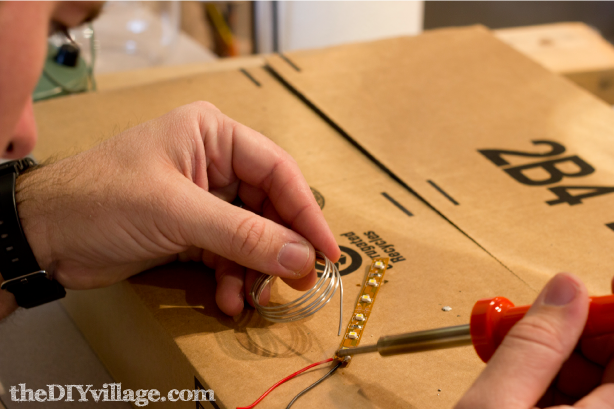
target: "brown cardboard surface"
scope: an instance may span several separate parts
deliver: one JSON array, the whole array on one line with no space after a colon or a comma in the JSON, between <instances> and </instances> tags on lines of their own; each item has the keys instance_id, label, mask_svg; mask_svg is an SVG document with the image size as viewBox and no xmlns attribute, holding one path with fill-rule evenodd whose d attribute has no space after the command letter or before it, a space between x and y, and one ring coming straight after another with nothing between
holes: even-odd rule
<instances>
[{"instance_id":1,"label":"brown cardboard surface","mask_svg":"<svg viewBox=\"0 0 614 409\"><path fill-rule=\"evenodd\" d=\"M560 23L500 29L492 31L495 36L536 61L553 72L559 73L582 72L610 69L614 68L614 48L594 29L583 23L577 22Z\"/></svg>"},{"instance_id":2,"label":"brown cardboard surface","mask_svg":"<svg viewBox=\"0 0 614 409\"><path fill-rule=\"evenodd\" d=\"M613 68L595 71L573 72L565 74L565 77L603 100L609 104L614 105L614 65Z\"/></svg>"},{"instance_id":3,"label":"brown cardboard surface","mask_svg":"<svg viewBox=\"0 0 614 409\"><path fill-rule=\"evenodd\" d=\"M602 37L597 31L583 23L573 22L501 29L492 31L497 37L553 72L563 75L583 88L609 103L614 105L614 47Z\"/></svg>"},{"instance_id":4,"label":"brown cardboard surface","mask_svg":"<svg viewBox=\"0 0 614 409\"><path fill-rule=\"evenodd\" d=\"M62 151L82 149L121 130L198 99L211 101L226 114L272 138L296 159L310 185L319 193L325 216L344 251L342 273L354 265L355 271L345 275L344 322L349 319L369 257L359 248L385 255L372 241L376 235L402 255L387 273L362 343L376 342L378 336L435 327L467 323L472 305L478 298L505 295L519 304L528 303L536 296L534 291L368 159L265 70L251 67L248 71L260 86L238 71L209 74L142 87L69 97L37 104L34 110L41 126L40 143L35 153L40 160ZM196 264L172 265L159 268L107 289L69 293L64 304L113 376L126 387L156 387L163 391L193 387L192 376L196 376L203 385L214 390L218 406L228 408L249 404L279 379L315 361L331 357L341 339L337 337L338 297L313 317L293 324L272 324L263 320L251 308L235 319L223 315L215 305L213 273ZM452 406L484 366L470 347L383 359L376 354L356 358L348 369L343 369L295 404L296 408L318 407L395 408L442 408ZM294 395L325 373L325 367L304 374L277 389L258 406L262 408L284 407ZM272 291L272 301L293 300L298 293L277 282ZM453 307L449 313L441 310L445 305Z\"/></svg>"},{"instance_id":5,"label":"brown cardboard surface","mask_svg":"<svg viewBox=\"0 0 614 409\"><path fill-rule=\"evenodd\" d=\"M605 225L614 222L614 193L588 198L576 205L545 203L557 198L550 189L562 186L614 186L614 114L610 107L568 81L548 71L498 40L483 27L435 30L418 37L409 37L316 50L288 53L286 57L272 56L267 61L279 75L342 129L378 161L535 289L539 288L546 278L560 271L570 271L582 276L592 293L608 294L614 259L614 230ZM528 186L512 178L504 169L546 160L559 159L576 155L593 167L595 172L583 177L565 177L562 181L541 186ZM478 150L498 149L528 152L549 152L550 146L531 144L536 140L554 141L565 146L565 153L549 157L503 156L511 165L498 167ZM524 174L532 180L545 180L549 174L535 167ZM567 161L558 165L562 171L573 174L580 169Z\"/></svg>"},{"instance_id":6,"label":"brown cardboard surface","mask_svg":"<svg viewBox=\"0 0 614 409\"><path fill-rule=\"evenodd\" d=\"M262 66L264 65L265 59L265 55L253 55L249 56L222 58L212 62L205 62L179 65L150 67L143 69L127 71L123 71L96 75L96 79L97 89L101 91L143 85L207 72L224 71L235 69Z\"/></svg>"}]
</instances>

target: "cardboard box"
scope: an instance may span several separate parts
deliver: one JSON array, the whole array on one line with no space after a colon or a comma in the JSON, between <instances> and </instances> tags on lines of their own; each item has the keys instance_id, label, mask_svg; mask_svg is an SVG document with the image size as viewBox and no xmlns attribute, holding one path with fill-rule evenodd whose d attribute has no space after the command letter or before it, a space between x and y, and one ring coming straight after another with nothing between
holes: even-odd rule
<instances>
[{"instance_id":1,"label":"cardboard box","mask_svg":"<svg viewBox=\"0 0 614 409\"><path fill-rule=\"evenodd\" d=\"M382 335L467 323L472 305L477 299L502 294L520 304L532 302L536 294L521 280L387 174L279 82L268 70L250 67L246 73L235 71L209 74L142 87L77 96L36 104L35 111L41 125L40 143L35 153L41 159L69 150L82 149L121 130L164 113L177 106L201 99L215 103L226 114L272 138L296 159L311 186L319 193L325 216L345 253L340 266L345 279L344 322L349 319L370 256L383 255L383 245L393 245L398 255L380 292L362 343L374 342ZM217 407L226 408L247 405L278 380L308 364L331 356L341 341L337 336L338 298L310 319L290 324L270 324L250 309L234 319L221 314L214 302L215 279L213 273L202 266L173 264L147 272L110 288L69 293L63 304L115 379L125 388L156 388L165 393L172 388L194 388L195 382L215 392ZM381 359L377 354L361 357L298 401L294 407L419 408L449 408L460 398L484 365L469 347ZM294 395L327 372L321 367L284 384L262 402L258 408L285 407ZM294 300L298 293L277 282L271 295L274 302ZM157 403L156 407L195 407L192 401L182 405ZM443 312L442 306L451 306L453 311ZM377 234L380 246L372 242Z\"/></svg>"},{"instance_id":2,"label":"cardboard box","mask_svg":"<svg viewBox=\"0 0 614 409\"><path fill-rule=\"evenodd\" d=\"M609 106L567 80L552 73L500 41L483 27L431 31L417 37L407 37L269 57L268 62L277 75L373 157L376 161L424 199L535 290L541 287L544 276L565 270L578 274L595 294L609 294L614 258L614 139L614 114Z\"/></svg>"},{"instance_id":3,"label":"cardboard box","mask_svg":"<svg viewBox=\"0 0 614 409\"><path fill-rule=\"evenodd\" d=\"M369 259L383 248L369 243L376 235L400 254L381 289L363 343L376 340L381 335L466 323L472 304L480 298L503 294L519 304L530 303L549 276L563 269L580 274L594 294L608 294L611 275L614 213L610 191L581 199L579 204L551 204L562 186L611 186L614 173L612 162L614 118L611 108L569 82L551 73L496 39L483 28L439 30L419 36L293 53L268 59L273 71L260 68L212 73L152 85L69 97L35 105L41 136L35 155L42 159L85 149L100 140L194 100L208 100L235 119L267 135L294 156L322 203L325 216L344 251L344 322L348 319ZM69 293L64 305L111 373L126 388L156 388L163 391L201 386L215 391L217 407L229 408L250 403L275 382L309 363L330 357L340 341L336 334L338 299L309 319L294 324L270 324L249 309L235 319L222 315L213 302L215 282L212 272L197 264L173 264L150 271L106 289ZM295 407L437 408L453 406L483 366L470 347L389 358L373 355L361 357L298 401ZM327 371L322 367L292 380L267 397L258 407L284 407L294 395ZM526 184L549 177L546 170L588 174L541 185ZM273 302L291 301L298 294L279 283L273 288ZM493 150L518 151L501 155Z\"/></svg>"},{"instance_id":4,"label":"cardboard box","mask_svg":"<svg viewBox=\"0 0 614 409\"><path fill-rule=\"evenodd\" d=\"M610 104L614 104L614 47L600 35L597 31L583 23L573 22L511 28L495 30L494 33L497 37L550 70L564 76Z\"/></svg>"}]
</instances>

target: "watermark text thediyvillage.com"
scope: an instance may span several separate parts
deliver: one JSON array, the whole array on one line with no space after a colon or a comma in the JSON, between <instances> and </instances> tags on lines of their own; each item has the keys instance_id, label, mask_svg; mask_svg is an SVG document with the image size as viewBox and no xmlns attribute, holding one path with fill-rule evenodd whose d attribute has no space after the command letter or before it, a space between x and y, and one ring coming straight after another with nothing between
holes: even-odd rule
<instances>
[{"instance_id":1,"label":"watermark text thediyvillage.com","mask_svg":"<svg viewBox=\"0 0 614 409\"><path fill-rule=\"evenodd\" d=\"M150 402L205 401L215 401L213 390L198 389L194 390L186 389L180 390L174 389L163 395L156 389L140 389L136 390L128 389L122 390L121 383L105 383L101 389L92 389L93 385L47 385L47 389L28 389L24 383L17 386L11 386L9 390L12 402L57 402L61 401L70 402L88 402L90 397L94 402L110 402L115 401L132 402L137 406L147 406Z\"/></svg>"}]
</instances>

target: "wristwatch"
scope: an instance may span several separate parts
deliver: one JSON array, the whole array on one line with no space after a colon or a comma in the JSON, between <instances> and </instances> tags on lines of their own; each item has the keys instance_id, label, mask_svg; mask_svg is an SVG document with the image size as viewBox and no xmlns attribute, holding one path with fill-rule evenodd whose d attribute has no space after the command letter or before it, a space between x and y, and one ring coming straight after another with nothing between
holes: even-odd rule
<instances>
[{"instance_id":1,"label":"wristwatch","mask_svg":"<svg viewBox=\"0 0 614 409\"><path fill-rule=\"evenodd\" d=\"M64 287L59 283L51 278L48 273L40 268L28 243L21 225L17 210L15 195L15 187L17 176L36 164L33 160L29 158L7 162L0 165L0 273L4 280L0 286L1 289L9 291L14 295L19 306L29 308L53 301L64 297L66 293Z\"/></svg>"}]
</instances>

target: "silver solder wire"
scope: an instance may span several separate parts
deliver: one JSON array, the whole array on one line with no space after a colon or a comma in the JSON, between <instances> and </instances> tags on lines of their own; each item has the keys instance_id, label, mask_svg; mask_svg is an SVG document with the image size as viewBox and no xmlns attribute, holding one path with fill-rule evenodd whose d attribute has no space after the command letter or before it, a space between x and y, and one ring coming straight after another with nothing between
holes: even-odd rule
<instances>
[{"instance_id":1,"label":"silver solder wire","mask_svg":"<svg viewBox=\"0 0 614 409\"><path fill-rule=\"evenodd\" d=\"M256 308L262 317L273 322L291 322L303 319L314 314L326 305L332 299L338 288L340 291L340 302L339 325L338 335L340 335L343 327L343 288L341 276L337 266L328 259L323 253L318 251L317 256L324 261L325 268L320 278L312 288L295 300L282 305L274 306L264 306L259 303L260 297L266 286L276 277L267 275L260 276L254 283L250 292L253 301Z\"/></svg>"}]
</instances>

